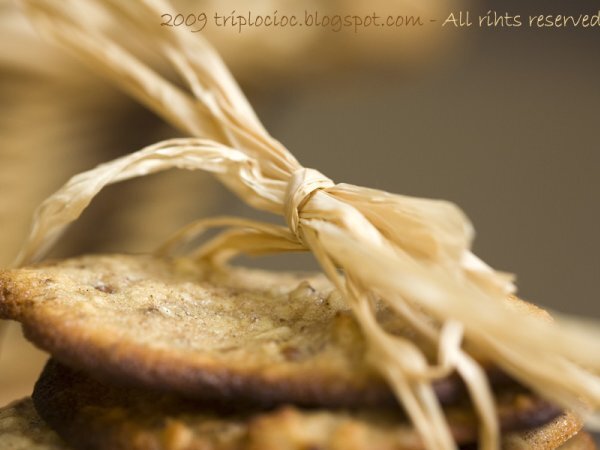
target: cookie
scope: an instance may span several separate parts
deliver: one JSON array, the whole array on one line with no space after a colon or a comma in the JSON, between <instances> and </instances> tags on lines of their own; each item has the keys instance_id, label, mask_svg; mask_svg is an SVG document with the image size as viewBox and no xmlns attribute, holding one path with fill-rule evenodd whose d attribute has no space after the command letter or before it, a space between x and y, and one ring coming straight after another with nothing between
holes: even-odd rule
<instances>
[{"instance_id":1,"label":"cookie","mask_svg":"<svg viewBox=\"0 0 600 450\"><path fill-rule=\"evenodd\" d=\"M15 402L3 408L0 408L0 450L68 450L67 446L59 436L47 426L45 422L39 417L30 398L26 398Z\"/></svg>"},{"instance_id":2,"label":"cookie","mask_svg":"<svg viewBox=\"0 0 600 450\"><path fill-rule=\"evenodd\" d=\"M306 405L345 406L394 404L395 398L385 382L365 361L365 341L347 306L323 276L306 276L237 268L231 271L219 272L182 259L167 259L148 256L107 256L88 256L0 273L0 317L21 321L27 337L58 360L119 383L140 384L150 388L178 392L187 396L239 399L243 397L266 404L289 402ZM442 403L450 403L463 395L463 386L456 376L436 382L435 389ZM419 339L407 325L382 313L386 328L414 340L433 357L435 348Z\"/></svg>"},{"instance_id":3,"label":"cookie","mask_svg":"<svg viewBox=\"0 0 600 450\"><path fill-rule=\"evenodd\" d=\"M543 426L533 429L517 433L510 434L504 437L503 444L504 450L542 450L558 448L563 445L569 445L573 448L584 444L585 438L581 438L571 441L580 431L583 425L581 419L572 413L567 413L558 416L548 423Z\"/></svg>"},{"instance_id":4,"label":"cookie","mask_svg":"<svg viewBox=\"0 0 600 450\"><path fill-rule=\"evenodd\" d=\"M593 438L590 434L586 432L580 431L561 446L560 445L559 450L596 450L597 448L596 444ZM527 449L530 450L538 450L536 449Z\"/></svg>"},{"instance_id":5,"label":"cookie","mask_svg":"<svg viewBox=\"0 0 600 450\"><path fill-rule=\"evenodd\" d=\"M51 359L44 370L34 390L33 398L40 415L74 448L97 449L153 449L186 450L190 449L223 450L301 450L305 449L420 450L422 446L418 435L398 408L313 409L287 405L266 409L239 402L224 402L192 400L171 394L144 389L115 387L93 379L84 372L73 370ZM558 414L557 409L526 392L503 392L498 395L499 420L503 429L530 428L547 422ZM477 438L477 420L469 405L447 407L446 413L455 439L461 444L472 442Z\"/></svg>"}]
</instances>

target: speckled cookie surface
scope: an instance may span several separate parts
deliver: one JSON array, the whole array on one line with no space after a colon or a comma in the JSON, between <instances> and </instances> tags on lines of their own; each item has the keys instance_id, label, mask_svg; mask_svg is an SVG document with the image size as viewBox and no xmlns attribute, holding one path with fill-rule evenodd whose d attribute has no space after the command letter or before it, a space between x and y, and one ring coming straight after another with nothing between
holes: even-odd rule
<instances>
[{"instance_id":1,"label":"speckled cookie surface","mask_svg":"<svg viewBox=\"0 0 600 450\"><path fill-rule=\"evenodd\" d=\"M33 396L36 407L40 414L72 447L99 450L109 449L224 450L304 450L308 449L331 450L414 450L422 448L419 438L399 410L382 408L342 409L309 409L288 405L266 410L234 402L210 402L187 399L174 395L143 389L113 387L51 360L44 370L35 388ZM537 426L548 421L557 414L556 409L528 394L522 393L505 393L498 396L500 421L503 428L528 427ZM448 407L446 413L455 437L461 443L471 442L477 437L477 422L467 405Z\"/></svg>"},{"instance_id":2,"label":"speckled cookie surface","mask_svg":"<svg viewBox=\"0 0 600 450\"><path fill-rule=\"evenodd\" d=\"M580 431L583 425L581 419L572 413L568 412L558 416L548 423L540 427L518 433L510 434L504 437L503 450L543 450L559 448L564 445L573 448L577 448L584 445L586 439L582 438L571 441Z\"/></svg>"},{"instance_id":3,"label":"speckled cookie surface","mask_svg":"<svg viewBox=\"0 0 600 450\"><path fill-rule=\"evenodd\" d=\"M596 450L597 448L596 444L593 438L588 432L580 431L566 442L558 448L561 450Z\"/></svg>"},{"instance_id":4,"label":"speckled cookie surface","mask_svg":"<svg viewBox=\"0 0 600 450\"><path fill-rule=\"evenodd\" d=\"M394 398L388 387L364 361L365 343L359 329L340 297L322 276L303 277L290 274L241 269L225 272L208 270L186 260L163 259L147 256L112 255L83 257L0 273L0 317L21 321L27 337L59 360L115 382L138 384L153 388L176 391L188 396L230 398L246 397L262 403L290 402L334 406L392 404ZM438 395L445 403L460 395L461 384L451 377L436 384ZM391 321L387 326L395 332L417 339L405 325Z\"/></svg>"},{"instance_id":5,"label":"speckled cookie surface","mask_svg":"<svg viewBox=\"0 0 600 450\"><path fill-rule=\"evenodd\" d=\"M50 429L37 413L30 398L25 398L0 409L0 450L69 450L67 446L64 442L55 432Z\"/></svg>"}]
</instances>

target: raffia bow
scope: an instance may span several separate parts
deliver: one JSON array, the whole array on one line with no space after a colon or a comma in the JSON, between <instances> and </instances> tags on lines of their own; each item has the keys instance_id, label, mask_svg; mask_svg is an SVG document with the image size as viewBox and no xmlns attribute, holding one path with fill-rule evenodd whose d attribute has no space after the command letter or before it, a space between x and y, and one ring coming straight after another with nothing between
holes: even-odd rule
<instances>
[{"instance_id":1,"label":"raffia bow","mask_svg":"<svg viewBox=\"0 0 600 450\"><path fill-rule=\"evenodd\" d=\"M208 228L227 227L221 234L201 246L192 254L220 265L239 253L258 254L273 252L310 250L351 307L370 347L367 357L389 383L430 450L456 448L430 382L455 371L464 379L481 421L480 446L484 449L499 448L499 433L493 397L484 372L462 343L487 358L529 387L566 408L574 409L593 424L600 401L600 334L597 326L591 327L579 321L561 318L550 322L516 312L506 306L505 297L514 290L510 276L494 271L469 251L474 231L466 216L452 203L403 196L346 184L336 184L316 170L303 168L293 156L267 133L217 54L200 36L161 30L156 24L157 17L173 8L161 1L80 0L74 1L28 0L23 2L34 24L179 128L196 137L164 141L77 175L38 208L30 235L15 264L22 265L41 259L68 226L106 185L172 168L210 171L249 205L284 216L288 227L230 217L203 219L184 227L158 249L158 254L170 254ZM385 332L375 318L374 304L381 301L438 346L438 361L430 362L413 342ZM127 42L132 36L161 52L190 88L186 92L156 73L117 42ZM127 30L127 37L109 35L102 20L91 20L101 13Z\"/></svg>"}]
</instances>

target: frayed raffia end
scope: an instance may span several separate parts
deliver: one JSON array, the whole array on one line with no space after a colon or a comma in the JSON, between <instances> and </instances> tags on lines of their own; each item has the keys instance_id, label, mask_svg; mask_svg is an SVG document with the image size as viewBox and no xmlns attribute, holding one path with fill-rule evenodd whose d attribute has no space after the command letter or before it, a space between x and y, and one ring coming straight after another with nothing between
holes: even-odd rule
<instances>
[{"instance_id":1,"label":"frayed raffia end","mask_svg":"<svg viewBox=\"0 0 600 450\"><path fill-rule=\"evenodd\" d=\"M194 251L196 257L223 264L236 255L310 250L349 304L369 344L369 360L388 381L430 450L456 448L430 382L456 371L465 381L481 421L480 446L484 449L497 449L500 441L493 396L482 368L463 348L463 342L542 395L577 412L593 424L600 401L600 328L572 320L547 321L506 308L505 297L515 289L509 275L494 271L470 252L473 229L465 215L452 203L402 196L346 184L336 184L316 170L303 168L289 152L266 132L219 57L200 36L162 30L154 25L156 18L173 8L158 0L129 1L105 0L68 1L27 0L22 3L37 26L177 126L196 137L161 142L76 176L37 209L32 231L15 264L22 265L41 259L68 226L106 185L175 167L212 172L249 205L284 216L287 227L228 217L201 220L184 228L159 249L160 254L173 254L179 246L211 227L226 227L222 233ZM103 11L117 26L128 26L128 36L153 45L173 66L190 88L187 92L168 82L108 35L102 24L85 22L85 13L91 9ZM373 305L380 300L412 324L416 331L438 344L438 361L431 364L413 342L385 333L375 318Z\"/></svg>"}]
</instances>

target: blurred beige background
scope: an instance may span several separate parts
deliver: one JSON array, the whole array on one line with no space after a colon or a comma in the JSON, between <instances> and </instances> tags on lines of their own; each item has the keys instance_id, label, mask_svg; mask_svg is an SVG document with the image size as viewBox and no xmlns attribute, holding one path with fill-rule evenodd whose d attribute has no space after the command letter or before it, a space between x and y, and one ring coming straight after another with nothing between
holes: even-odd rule
<instances>
[{"instance_id":1,"label":"blurred beige background","mask_svg":"<svg viewBox=\"0 0 600 450\"><path fill-rule=\"evenodd\" d=\"M600 184L599 112L600 34L597 30L444 30L420 49L418 40L410 42L411 52L396 50L402 41L376 45L390 47L375 58L365 60L364 42L357 36L360 46L344 48L348 59L303 72L300 67L311 64L310 52L295 60L280 56L281 65L292 64L293 72L234 64L234 74L243 81L243 86L270 132L290 149L304 165L317 168L335 180L369 186L403 194L448 199L460 205L474 222L477 232L474 252L496 268L516 273L521 296L551 309L600 318L599 290L600 268L599 204ZM56 94L41 93L28 85L26 95L0 105L13 133L10 158L6 139L0 139L0 212L0 226L14 234L5 240L16 247L34 204L61 184L70 174L107 159L177 133L99 80L89 81L94 76L79 68L86 83L58 82ZM203 175L177 172L110 188L72 229L56 256L93 251L150 250L150 243L194 217L217 213L257 215ZM18 328L10 327L0 358L0 404L29 392L43 356L18 339ZM13 109L89 94L89 83L105 93L83 102L87 126L70 127L57 136L53 124L56 108L17 120ZM525 6L515 1L494 1L485 7L527 13L565 10L565 2L530 3ZM19 216L9 213L8 200L27 190L29 201ZM47 124L44 149L31 143L27 132L40 123ZM4 72L0 92L15 97L16 79ZM290 268L311 267L310 257L285 257L283 263ZM35 163L41 168L32 178L14 177L14 167L31 168ZM595 2L569 3L569 10L594 12ZM279 268L283 260L270 258L255 263ZM223 45L236 46L233 37ZM7 264L10 252L6 251L2 262ZM331 38L324 32L319 39Z\"/></svg>"}]
</instances>

